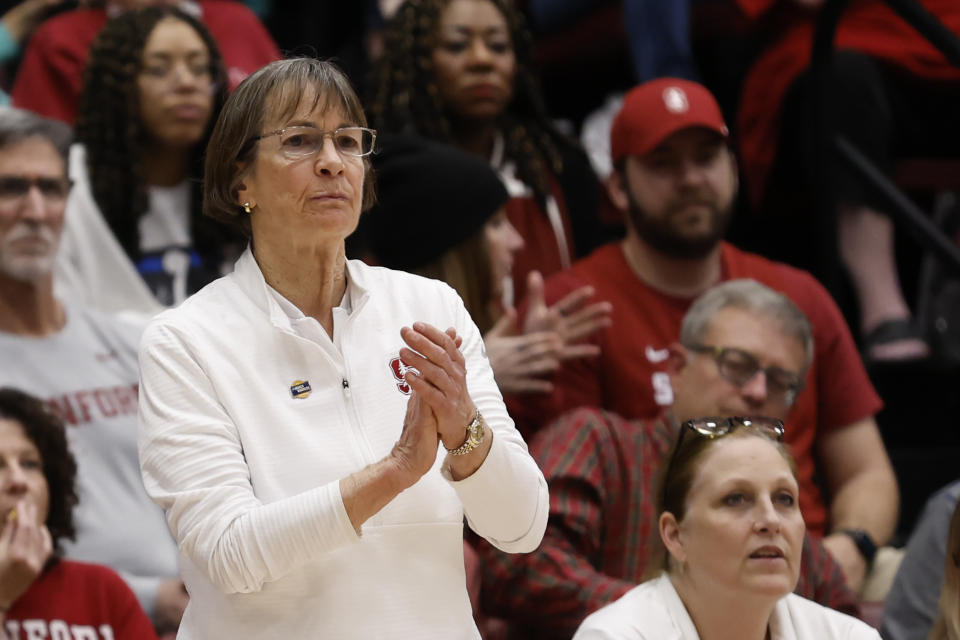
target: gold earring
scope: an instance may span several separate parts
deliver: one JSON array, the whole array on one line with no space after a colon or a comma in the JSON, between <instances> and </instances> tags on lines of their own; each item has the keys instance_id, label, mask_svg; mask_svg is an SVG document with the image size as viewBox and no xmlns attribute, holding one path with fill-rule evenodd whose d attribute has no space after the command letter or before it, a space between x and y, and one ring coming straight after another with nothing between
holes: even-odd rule
<instances>
[{"instance_id":1,"label":"gold earring","mask_svg":"<svg viewBox=\"0 0 960 640\"><path fill-rule=\"evenodd\" d=\"M250 203L248 202L244 202L242 206L245 213L249 215L250 213L251 215L251 210Z\"/></svg>"}]
</instances>

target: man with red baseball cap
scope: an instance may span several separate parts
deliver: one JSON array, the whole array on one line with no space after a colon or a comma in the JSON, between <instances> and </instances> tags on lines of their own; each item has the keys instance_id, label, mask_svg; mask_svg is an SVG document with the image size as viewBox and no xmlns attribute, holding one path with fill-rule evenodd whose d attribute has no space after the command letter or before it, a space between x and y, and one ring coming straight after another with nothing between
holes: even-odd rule
<instances>
[{"instance_id":1,"label":"man with red baseball cap","mask_svg":"<svg viewBox=\"0 0 960 640\"><path fill-rule=\"evenodd\" d=\"M593 285L599 298L613 303L612 326L594 335L601 350L600 357L567 362L554 376L554 391L538 400L508 398L508 408L527 438L562 413L581 406L600 407L630 419L655 417L674 402L667 369L671 345L679 341L681 320L694 299L715 283L748 277L786 295L806 314L814 329L815 355L805 377L805 388L786 417L786 438L797 461L801 508L809 531L822 539L841 565L851 587L859 589L878 545L885 544L895 529L898 507L897 483L874 418L881 407L841 313L825 289L808 273L740 250L723 241L738 190L737 164L728 139L728 130L715 99L705 87L685 79L661 78L636 87L627 94L610 130L613 171L607 182L611 200L625 215L627 232L624 241L604 246L546 282L547 304L580 286ZM551 523L568 515L552 511L562 502L551 483ZM692 357L715 357L709 352Z\"/></svg>"}]
</instances>

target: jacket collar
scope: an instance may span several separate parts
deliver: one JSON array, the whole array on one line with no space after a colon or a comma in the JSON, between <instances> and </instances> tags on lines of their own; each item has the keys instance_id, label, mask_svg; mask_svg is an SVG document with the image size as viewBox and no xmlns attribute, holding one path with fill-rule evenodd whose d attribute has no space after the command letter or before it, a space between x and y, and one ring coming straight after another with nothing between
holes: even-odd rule
<instances>
[{"instance_id":1,"label":"jacket collar","mask_svg":"<svg viewBox=\"0 0 960 640\"><path fill-rule=\"evenodd\" d=\"M250 245L246 249L235 264L234 270L230 277L244 294L262 311L267 315L272 325L284 331L292 331L291 319L270 293L260 268L253 255ZM347 282L354 314L359 311L369 296L370 267L358 260L346 260Z\"/></svg>"}]
</instances>

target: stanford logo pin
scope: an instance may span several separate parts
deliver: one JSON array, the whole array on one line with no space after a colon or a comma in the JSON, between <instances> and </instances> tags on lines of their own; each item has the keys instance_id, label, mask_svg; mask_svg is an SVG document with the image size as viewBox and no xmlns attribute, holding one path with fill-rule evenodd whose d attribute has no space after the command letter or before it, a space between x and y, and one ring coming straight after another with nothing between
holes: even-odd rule
<instances>
[{"instance_id":1,"label":"stanford logo pin","mask_svg":"<svg viewBox=\"0 0 960 640\"><path fill-rule=\"evenodd\" d=\"M309 381L297 380L293 382L290 388L291 395L293 399L304 399L310 396L312 390Z\"/></svg>"}]
</instances>

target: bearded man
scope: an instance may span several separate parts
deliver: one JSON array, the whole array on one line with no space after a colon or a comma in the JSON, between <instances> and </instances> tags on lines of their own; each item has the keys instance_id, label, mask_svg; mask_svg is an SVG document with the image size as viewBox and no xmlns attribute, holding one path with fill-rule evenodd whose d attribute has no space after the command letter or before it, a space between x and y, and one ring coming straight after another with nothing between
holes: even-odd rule
<instances>
[{"instance_id":1,"label":"bearded man","mask_svg":"<svg viewBox=\"0 0 960 640\"><path fill-rule=\"evenodd\" d=\"M546 282L547 305L580 286L592 284L598 297L613 303L612 326L594 335L602 354L592 359L570 360L555 373L553 391L539 398L508 399L508 408L527 438L561 413L580 406L599 407L629 419L653 418L675 401L668 370L669 346L679 340L682 319L695 298L714 285L733 279L751 278L787 296L804 312L813 327L815 354L805 376L804 389L786 417L786 437L798 464L801 509L808 529L837 558L852 589L860 588L879 545L885 544L895 529L899 502L896 480L874 418L882 404L871 384L842 315L827 291L808 273L740 250L722 240L738 190L738 171L725 122L714 97L704 86L685 80L663 77L630 90L611 128L611 153L614 170L607 184L612 202L625 214L627 233L624 241L604 246Z\"/></svg>"}]
</instances>

